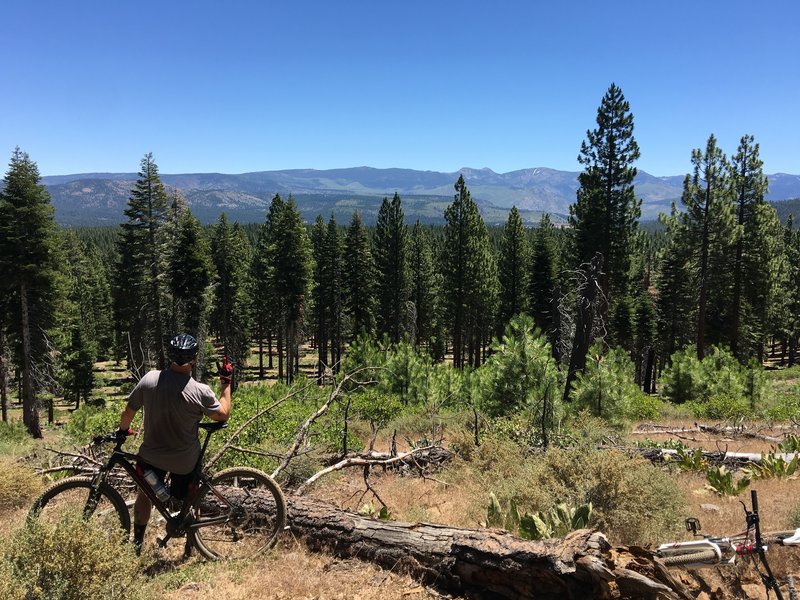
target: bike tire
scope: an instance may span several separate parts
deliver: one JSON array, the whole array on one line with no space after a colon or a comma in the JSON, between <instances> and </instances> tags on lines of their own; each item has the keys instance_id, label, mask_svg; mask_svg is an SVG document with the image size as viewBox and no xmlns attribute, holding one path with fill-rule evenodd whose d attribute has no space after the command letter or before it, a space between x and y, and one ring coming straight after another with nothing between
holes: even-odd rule
<instances>
[{"instance_id":1,"label":"bike tire","mask_svg":"<svg viewBox=\"0 0 800 600\"><path fill-rule=\"evenodd\" d=\"M273 547L286 522L286 506L282 491L276 482L265 473L257 469L246 467L233 467L219 472L211 479L211 486L203 485L193 505L195 524L189 530L190 539L203 556L211 560L233 560L250 558ZM216 524L203 525L204 520L219 519L224 516L224 521ZM221 494L230 504L221 502L215 492Z\"/></svg>"},{"instance_id":2,"label":"bike tire","mask_svg":"<svg viewBox=\"0 0 800 600\"><path fill-rule=\"evenodd\" d=\"M681 566L693 563L704 563L713 564L718 562L718 554L712 549L705 549L683 554L671 555L664 556L659 558L665 566Z\"/></svg>"},{"instance_id":3,"label":"bike tire","mask_svg":"<svg viewBox=\"0 0 800 600\"><path fill-rule=\"evenodd\" d=\"M54 527L71 512L82 515L83 519L97 525L111 534L115 534L121 529L126 539L131 527L130 514L124 499L114 488L104 482L99 485L97 503L93 508L89 503L91 494L94 490L92 477L74 476L59 481L51 485L35 500L28 514L28 521L34 520Z\"/></svg>"}]
</instances>

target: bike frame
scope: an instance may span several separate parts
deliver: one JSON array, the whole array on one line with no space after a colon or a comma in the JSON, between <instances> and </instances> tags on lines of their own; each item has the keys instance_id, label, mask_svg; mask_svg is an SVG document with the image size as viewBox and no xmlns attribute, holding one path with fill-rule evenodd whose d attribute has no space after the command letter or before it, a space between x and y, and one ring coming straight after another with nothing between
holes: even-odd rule
<instances>
[{"instance_id":1,"label":"bike frame","mask_svg":"<svg viewBox=\"0 0 800 600\"><path fill-rule=\"evenodd\" d=\"M138 490L145 494L167 523L167 535L158 541L162 548L170 538L194 529L227 521L227 514L212 518L194 519L187 519L189 512L201 489L206 485L221 502L230 507L230 502L214 488L209 477L202 471L202 462L212 433L227 426L224 422L198 424L207 433L194 471L194 477L180 511L176 514L170 513L168 505L159 499L150 485L138 471L134 464L140 457L135 454L123 451L121 447L126 438L117 438L114 449L108 461L99 470L92 483L96 492L114 467L119 465L135 483ZM93 511L99 500L99 495L94 493L87 503L87 510Z\"/></svg>"}]
</instances>

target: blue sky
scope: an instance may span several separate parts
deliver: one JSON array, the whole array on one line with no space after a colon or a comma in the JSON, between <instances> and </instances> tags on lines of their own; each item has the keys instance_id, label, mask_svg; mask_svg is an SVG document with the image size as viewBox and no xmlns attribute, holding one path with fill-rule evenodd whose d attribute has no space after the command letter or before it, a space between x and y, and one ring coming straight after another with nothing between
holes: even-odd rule
<instances>
[{"instance_id":1,"label":"blue sky","mask_svg":"<svg viewBox=\"0 0 800 600\"><path fill-rule=\"evenodd\" d=\"M733 154L743 133L753 134L760 145L765 172L800 173L800 1L676 0L661 2L415 1L164 1L0 1L0 6L0 161L6 165L16 145L27 151L44 175L96 172L136 172L145 153L152 152L162 173L216 172L232 173L291 168L394 167L453 172L462 167L489 168L500 173L534 166L578 171L577 153L609 83L619 84L630 103L642 156L636 166L654 175L678 175L690 171L690 154L714 132L726 154Z\"/></svg>"}]
</instances>

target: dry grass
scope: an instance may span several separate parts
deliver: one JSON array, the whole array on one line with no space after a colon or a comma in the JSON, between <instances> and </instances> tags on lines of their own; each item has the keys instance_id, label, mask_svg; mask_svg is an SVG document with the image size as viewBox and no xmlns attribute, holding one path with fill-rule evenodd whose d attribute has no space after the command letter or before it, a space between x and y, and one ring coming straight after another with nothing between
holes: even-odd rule
<instances>
[{"instance_id":1,"label":"dry grass","mask_svg":"<svg viewBox=\"0 0 800 600\"><path fill-rule=\"evenodd\" d=\"M384 600L421 600L438 597L408 577L396 574L356 560L341 560L309 552L299 545L292 547L282 547L265 559L251 562L244 568L217 568L225 565L204 565L214 571L213 577L187 581L174 590L153 590L154 598L212 600L223 598L231 600L371 600L378 597Z\"/></svg>"}]
</instances>

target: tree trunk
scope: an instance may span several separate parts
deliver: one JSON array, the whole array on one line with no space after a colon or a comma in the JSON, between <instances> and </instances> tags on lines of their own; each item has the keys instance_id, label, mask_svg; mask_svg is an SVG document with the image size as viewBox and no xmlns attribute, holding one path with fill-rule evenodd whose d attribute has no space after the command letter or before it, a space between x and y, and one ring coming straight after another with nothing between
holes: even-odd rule
<instances>
[{"instance_id":1,"label":"tree trunk","mask_svg":"<svg viewBox=\"0 0 800 600\"><path fill-rule=\"evenodd\" d=\"M273 342L272 329L268 328L267 336L268 356L268 369L272 370L274 368L273 363Z\"/></svg>"},{"instance_id":2,"label":"tree trunk","mask_svg":"<svg viewBox=\"0 0 800 600\"><path fill-rule=\"evenodd\" d=\"M31 331L28 306L27 285L23 282L20 286L20 297L23 352L22 387L23 422L31 435L35 438L42 438L42 432L40 427L38 409L33 380L32 350L31 343Z\"/></svg>"},{"instance_id":3,"label":"tree trunk","mask_svg":"<svg viewBox=\"0 0 800 600\"><path fill-rule=\"evenodd\" d=\"M8 375L7 356L5 350L6 346L5 339L5 334L1 326L0 329L0 409L2 412L2 422L8 422L8 409L7 405L8 397L7 391L8 387Z\"/></svg>"},{"instance_id":4,"label":"tree trunk","mask_svg":"<svg viewBox=\"0 0 800 600\"><path fill-rule=\"evenodd\" d=\"M522 540L500 530L482 529L476 530L424 523L417 524L376 520L345 511L316 499L292 497L288 500L291 532L304 538L310 548L326 550L340 556L357 557L396 571L401 571L445 591L488 600L529 598L546 599L686 599L691 598L687 590L653 559L652 553L640 548L613 548L601 533L585 530L574 531L564 539L533 541Z\"/></svg>"},{"instance_id":5,"label":"tree trunk","mask_svg":"<svg viewBox=\"0 0 800 600\"><path fill-rule=\"evenodd\" d=\"M568 403L571 391L571 387L578 373L584 370L586 363L586 355L592 342L592 331L595 315L595 304L598 288L598 279L603 267L603 257L598 252L592 259L585 269L585 282L579 295L574 337L567 376L563 396L563 401Z\"/></svg>"},{"instance_id":6,"label":"tree trunk","mask_svg":"<svg viewBox=\"0 0 800 600\"><path fill-rule=\"evenodd\" d=\"M263 380L265 378L264 361L264 346L263 325L259 323L258 330L258 341L259 363L259 380Z\"/></svg>"}]
</instances>

